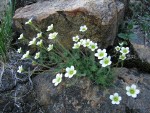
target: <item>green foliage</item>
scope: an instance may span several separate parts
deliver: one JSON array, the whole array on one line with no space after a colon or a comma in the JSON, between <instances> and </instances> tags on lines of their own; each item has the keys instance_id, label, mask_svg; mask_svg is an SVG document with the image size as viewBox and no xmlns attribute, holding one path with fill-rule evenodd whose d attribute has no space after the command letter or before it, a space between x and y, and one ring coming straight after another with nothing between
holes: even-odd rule
<instances>
[{"instance_id":1,"label":"green foliage","mask_svg":"<svg viewBox=\"0 0 150 113\"><path fill-rule=\"evenodd\" d=\"M146 36L146 38L150 38L150 15L145 14L145 15L139 17L139 19L137 19L137 23L141 26L142 32L143 30Z\"/></svg>"},{"instance_id":2,"label":"green foliage","mask_svg":"<svg viewBox=\"0 0 150 113\"><path fill-rule=\"evenodd\" d=\"M119 32L118 37L124 39L125 40L129 40L137 37L136 36L134 33L120 33Z\"/></svg>"},{"instance_id":3,"label":"green foliage","mask_svg":"<svg viewBox=\"0 0 150 113\"><path fill-rule=\"evenodd\" d=\"M70 78L75 75L73 74L69 74L72 76L71 77L67 75L69 75L67 70L69 70L71 66L72 67L74 68L72 72L71 73L75 73L76 78L87 77L94 82L93 83L106 87L112 85L115 78L115 75L112 70L112 66L111 56L110 57L108 53L106 53L106 49L102 50L98 48L97 43L92 42L90 39L83 39L84 35L85 34L80 35L80 38L76 36L77 37L73 37L74 45L72 48L68 48L60 43L59 35L57 36L58 32L54 32L53 28L52 26L51 30L44 33L33 25L32 20L28 20L30 21L26 22L29 26L35 29L35 30L38 29L38 32L42 32L42 35L38 36L37 34L37 37L30 40L24 37L20 39L20 37L19 36L19 40L25 43L29 46L29 49L31 49L31 53L25 57L29 59L35 64L44 68L43 70L45 69L50 70L48 69L53 68L54 73L57 75L55 79L53 79L56 87L60 82L56 82L63 78L62 77L61 75L63 75L66 77L70 77ZM113 57L118 54L116 52L118 52L122 54L124 53L125 55L130 52L128 47L124 48L122 44L120 47L120 51L116 51L114 55L112 57ZM37 59L35 59L35 52L40 53L40 57ZM52 50L51 48L49 52L49 49L50 45L54 45ZM39 46L38 44L42 39L43 43ZM128 26L129 29L132 29L132 25ZM118 59L118 62L123 62L123 60ZM49 39L50 41L48 46L47 40ZM74 46L79 43L80 44L82 44L79 46ZM128 52L123 52L123 48L126 51ZM47 27L50 29L50 26ZM48 38L48 39L45 38L49 37ZM96 47L95 48L95 49L92 48ZM95 45L97 46L92 46Z\"/></svg>"},{"instance_id":4,"label":"green foliage","mask_svg":"<svg viewBox=\"0 0 150 113\"><path fill-rule=\"evenodd\" d=\"M111 67L108 67L104 68L100 66L99 62L96 61L94 56L94 52L84 52L87 54L82 53L82 55L80 51L82 51L78 49L76 50L71 51L72 56L68 55L70 54L63 53L66 59L64 61L64 58L57 55L56 56L52 54L51 55L50 61L52 61L52 59L55 59L55 61L58 65L56 67L54 71L57 72L55 73L62 71L60 70L64 69L69 66L73 65L75 66L77 71L78 71L78 74L76 75L78 78L83 77L84 77L84 76L89 78L90 79L95 83L102 86L106 87L112 85L113 82L115 77L110 68ZM75 57L72 57L73 56ZM74 60L75 59L77 60Z\"/></svg>"},{"instance_id":5,"label":"green foliage","mask_svg":"<svg viewBox=\"0 0 150 113\"><path fill-rule=\"evenodd\" d=\"M106 87L112 85L115 78L115 74L114 74L112 69L109 68L111 67L106 67L108 68L102 68L98 70L97 70L95 79L94 80L97 84L101 84L101 85Z\"/></svg>"},{"instance_id":6,"label":"green foliage","mask_svg":"<svg viewBox=\"0 0 150 113\"><path fill-rule=\"evenodd\" d=\"M131 10L133 14L132 17L134 19L138 19L139 16L144 16L142 15L149 14L150 12L150 6L149 8L150 4L150 1L148 0L137 0L137 1L130 3L129 7Z\"/></svg>"},{"instance_id":7,"label":"green foliage","mask_svg":"<svg viewBox=\"0 0 150 113\"><path fill-rule=\"evenodd\" d=\"M124 21L124 24L122 25L122 28L121 31L122 31L121 33L118 34L118 37L124 39L125 40L135 39L137 37L136 34L134 34L134 32L132 31L133 30L134 22L130 20L130 21ZM122 33L122 32L124 32Z\"/></svg>"},{"instance_id":8,"label":"green foliage","mask_svg":"<svg viewBox=\"0 0 150 113\"><path fill-rule=\"evenodd\" d=\"M2 22L0 26L0 59L4 61L4 63L7 59L7 53L9 49L10 43L12 39L12 15L13 11L12 9L13 7L11 1L6 10L6 12L3 19L2 18Z\"/></svg>"},{"instance_id":9,"label":"green foliage","mask_svg":"<svg viewBox=\"0 0 150 113\"><path fill-rule=\"evenodd\" d=\"M149 39L150 37L150 6L149 8L150 4L149 0L138 0L140 1L135 1L135 2L130 4L130 9L131 9L133 13L132 18L136 24L140 26L141 30L144 32L145 36L145 38Z\"/></svg>"}]
</instances>

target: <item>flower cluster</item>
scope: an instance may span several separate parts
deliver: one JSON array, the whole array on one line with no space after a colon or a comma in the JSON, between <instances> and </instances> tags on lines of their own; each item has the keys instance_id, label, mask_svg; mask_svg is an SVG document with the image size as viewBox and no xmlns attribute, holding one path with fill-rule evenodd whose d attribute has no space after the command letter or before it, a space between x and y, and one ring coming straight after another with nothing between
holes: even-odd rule
<instances>
[{"instance_id":1,"label":"flower cluster","mask_svg":"<svg viewBox=\"0 0 150 113\"><path fill-rule=\"evenodd\" d=\"M42 49L45 48L45 50L50 51L53 49L53 44L49 44L47 48L46 49L43 45L43 41L42 36L43 38L43 34L44 33L40 32L36 34L38 35L35 37L30 41L29 40L28 46L36 46L42 48ZM31 56L29 55L30 53L29 49L25 54L24 53L21 59L23 59L21 60L28 58L32 59L33 61L31 62L36 62L34 61L35 60L39 59L41 53L39 52L36 53L34 57L34 59L34 60L33 60ZM50 33L48 39L55 39L58 33L56 32L52 33ZM28 20L25 24L27 25L34 26L32 22L32 19ZM23 69L22 65L20 66L19 66L17 71L18 73L22 73ZM48 27L46 31L52 31L53 27L53 24L52 24L49 26ZM23 34L20 34L19 38L18 39L18 40L22 40L25 39ZM22 52L22 48L20 48L22 47L18 48L17 52L20 53Z\"/></svg>"},{"instance_id":2,"label":"flower cluster","mask_svg":"<svg viewBox=\"0 0 150 113\"><path fill-rule=\"evenodd\" d=\"M136 95L140 93L140 90L136 88L138 87L134 84L130 85L132 86L126 86L127 93L126 91L126 93L127 95L132 97L135 98L138 96ZM120 97L118 93L114 93L112 96L111 94L109 98L111 99L113 105L114 104L120 104L120 102L122 99L121 95Z\"/></svg>"},{"instance_id":3,"label":"flower cluster","mask_svg":"<svg viewBox=\"0 0 150 113\"><path fill-rule=\"evenodd\" d=\"M75 49L76 49L80 48L81 44L83 47L86 47L90 49L92 51L98 50L97 51L97 53L95 53L95 58L96 56L99 60L100 58L100 62L99 62L103 68L104 67L111 65L112 61L111 62L111 57L109 56L107 56L106 49L100 50L102 49L98 49L98 47L97 43L95 43L89 39L79 39L81 38L77 35L73 37L72 38L74 42L75 42L72 48ZM82 26L81 25L80 30L81 32L85 32L87 29L86 25Z\"/></svg>"},{"instance_id":4,"label":"flower cluster","mask_svg":"<svg viewBox=\"0 0 150 113\"><path fill-rule=\"evenodd\" d=\"M74 44L72 48L74 49L78 49L81 47L87 48L91 50L92 55L98 59L101 66L102 67L106 67L111 65L112 64L111 57L106 51L106 49L100 49L98 48L98 44L94 42L87 38L86 39L82 39L80 35L76 35L72 37ZM47 50L45 51L49 53L52 49L56 50L54 54L59 55L59 53L56 52L58 51L61 51L56 47L52 43L47 46L49 47L45 47L46 43L44 42L44 38L45 34L43 32L39 31L39 33L37 33L36 37L29 41L28 46L33 46L37 47L39 51L37 51L33 57L33 59L30 55L30 51L26 51L26 52L22 57L21 59L31 58L34 64L39 63L35 61L41 60L43 51L41 49ZM71 78L78 73L77 72L77 71L73 65L74 64L70 64L71 66L66 68L65 71L65 73L57 73L55 77L52 81L55 87L56 86L62 82L63 78L64 77ZM123 43L119 43L119 46L117 46L116 45L115 50L120 53L119 59L121 60L125 60L126 59L126 55L130 52L129 49L129 47L123 47L124 44ZM132 84L131 86L127 86L126 89L126 94L131 97L136 98L140 91L137 87L136 85ZM48 38L49 40L54 40L58 36L58 32L54 32L53 24L51 24L51 25L47 27ZM114 104L120 104L120 102L122 99L122 97L117 93L115 93L109 97L111 100L113 105ZM88 29L86 25L84 25L80 27L79 31L82 32L83 35ZM22 65L20 66L19 66L17 71L18 73L22 73L24 70ZM35 27L32 22L32 19L31 19L24 24L29 25ZM18 39L18 40L22 40L25 39L23 34L22 33ZM19 53L23 52L21 47L16 51ZM58 41L59 44L59 42L57 39L56 42ZM46 66L48 67L47 64ZM83 37L85 37L84 35ZM50 41L52 42L54 41ZM77 66L76 68L78 68Z\"/></svg>"},{"instance_id":5,"label":"flower cluster","mask_svg":"<svg viewBox=\"0 0 150 113\"><path fill-rule=\"evenodd\" d=\"M130 52L129 49L129 47L122 47L123 44L118 44L122 46L116 46L115 49L116 51L121 53L119 56L120 61L121 60L125 60L126 59L126 55Z\"/></svg>"},{"instance_id":6,"label":"flower cluster","mask_svg":"<svg viewBox=\"0 0 150 113\"><path fill-rule=\"evenodd\" d=\"M75 66L70 66L72 67L67 67L66 70L65 77L72 78L77 72L74 67ZM55 87L56 86L62 81L63 74L58 73L56 76L56 78L52 80L52 84L53 82Z\"/></svg>"}]
</instances>

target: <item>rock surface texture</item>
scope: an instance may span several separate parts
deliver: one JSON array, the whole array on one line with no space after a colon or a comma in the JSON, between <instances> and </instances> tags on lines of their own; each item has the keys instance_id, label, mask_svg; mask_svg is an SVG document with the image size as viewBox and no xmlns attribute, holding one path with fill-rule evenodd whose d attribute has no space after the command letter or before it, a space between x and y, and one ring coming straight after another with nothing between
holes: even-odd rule
<instances>
[{"instance_id":1,"label":"rock surface texture","mask_svg":"<svg viewBox=\"0 0 150 113\"><path fill-rule=\"evenodd\" d=\"M115 71L117 77L114 82L114 86L104 89L98 86L93 84L89 79L83 78L78 80L74 77L70 79L63 79L63 82L56 87L54 85L51 80L56 77L50 72L44 73L34 76L30 76L30 74L20 74L16 73L18 65L23 64L23 62L15 61L15 59L18 59L22 56L17 56L14 54L12 54L13 57L10 63L5 66L5 71L3 75L2 82L0 89L0 113L150 113L150 95L149 97L150 91L150 75L145 73L141 73L134 69L120 68L116 68ZM127 96L125 87L132 84L137 84L140 90L140 94L138 95L136 99ZM112 105L108 95L118 92L122 96L122 100L120 105ZM24 62L25 68L30 70L31 65L27 62Z\"/></svg>"},{"instance_id":2,"label":"rock surface texture","mask_svg":"<svg viewBox=\"0 0 150 113\"><path fill-rule=\"evenodd\" d=\"M60 38L62 44L67 45L71 45L71 40L74 35L79 34L79 29L81 25L87 25L88 29L89 30L85 33L85 37L88 38L92 39L94 41L99 43L100 47L104 48L108 46L113 44L117 31L118 26L124 16L124 12L125 6L124 4L126 1L123 3L119 1L109 0L51 0L49 1L39 2L27 6L17 9L13 18L14 20L14 24L17 30L21 33L23 32L26 36L27 37L31 38L35 36L37 32L33 31L28 25L25 25L25 22L29 19L33 18L33 23L40 28L43 32L46 31L48 25L53 24L54 24L54 28L59 34L59 40Z\"/></svg>"},{"instance_id":3,"label":"rock surface texture","mask_svg":"<svg viewBox=\"0 0 150 113\"><path fill-rule=\"evenodd\" d=\"M145 71L150 72L150 43L149 39L147 39L145 35L143 34L145 34L141 29L139 26L135 26L133 30L133 31L136 35L137 37L135 38L130 40L131 45L133 49L133 53L135 53L135 57L134 55L133 59L130 60L126 63L128 63L127 67L136 67L143 71Z\"/></svg>"}]
</instances>

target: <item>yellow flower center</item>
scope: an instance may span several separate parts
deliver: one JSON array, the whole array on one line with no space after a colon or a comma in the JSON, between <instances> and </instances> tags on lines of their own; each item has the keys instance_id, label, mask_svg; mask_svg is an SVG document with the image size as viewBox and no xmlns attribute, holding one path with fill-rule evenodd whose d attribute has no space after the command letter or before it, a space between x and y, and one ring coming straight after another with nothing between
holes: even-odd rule
<instances>
[{"instance_id":1,"label":"yellow flower center","mask_svg":"<svg viewBox=\"0 0 150 113\"><path fill-rule=\"evenodd\" d=\"M113 100L116 102L120 101L119 100L118 96L114 96Z\"/></svg>"},{"instance_id":2,"label":"yellow flower center","mask_svg":"<svg viewBox=\"0 0 150 113\"><path fill-rule=\"evenodd\" d=\"M100 57L104 56L104 53L100 53L99 55Z\"/></svg>"},{"instance_id":3,"label":"yellow flower center","mask_svg":"<svg viewBox=\"0 0 150 113\"><path fill-rule=\"evenodd\" d=\"M124 48L123 53L127 53L127 50L125 49Z\"/></svg>"},{"instance_id":4,"label":"yellow flower center","mask_svg":"<svg viewBox=\"0 0 150 113\"><path fill-rule=\"evenodd\" d=\"M58 79L57 77L57 82L60 82L61 80L60 76Z\"/></svg>"},{"instance_id":5,"label":"yellow flower center","mask_svg":"<svg viewBox=\"0 0 150 113\"><path fill-rule=\"evenodd\" d=\"M75 72L72 70L68 72L70 73L69 74L71 75Z\"/></svg>"},{"instance_id":6,"label":"yellow flower center","mask_svg":"<svg viewBox=\"0 0 150 113\"><path fill-rule=\"evenodd\" d=\"M106 64L110 63L109 62L109 60L107 59L103 62Z\"/></svg>"},{"instance_id":7,"label":"yellow flower center","mask_svg":"<svg viewBox=\"0 0 150 113\"><path fill-rule=\"evenodd\" d=\"M129 90L131 94L135 94L135 89L130 88L132 89Z\"/></svg>"},{"instance_id":8,"label":"yellow flower center","mask_svg":"<svg viewBox=\"0 0 150 113\"><path fill-rule=\"evenodd\" d=\"M95 45L92 45L91 48L94 49L95 49Z\"/></svg>"}]
</instances>

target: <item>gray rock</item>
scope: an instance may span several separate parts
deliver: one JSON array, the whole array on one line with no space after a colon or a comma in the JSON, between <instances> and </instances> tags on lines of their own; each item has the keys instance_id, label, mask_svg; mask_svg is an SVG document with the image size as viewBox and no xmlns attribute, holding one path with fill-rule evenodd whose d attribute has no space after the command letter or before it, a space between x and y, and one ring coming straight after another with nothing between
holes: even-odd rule
<instances>
[{"instance_id":1,"label":"gray rock","mask_svg":"<svg viewBox=\"0 0 150 113\"><path fill-rule=\"evenodd\" d=\"M22 32L24 33L26 37L33 38L36 34L38 32L33 31L29 26L25 25L25 23L28 19L33 18L33 23L37 26L43 31L46 31L47 26L51 24L54 24L54 29L60 34L58 38L62 44L66 46L67 46L68 44L69 48L72 43L71 39L74 35L79 34L79 27L84 24L88 26L88 31L86 32L85 37L89 38L96 42L100 43L100 47L105 48L109 45L112 45L116 36L118 26L124 16L124 10L125 8L123 3L119 1L109 0L101 1L103 0L51 0L53 1L48 1L40 2L20 8L16 11L13 20L14 20L14 24L16 28L20 33Z\"/></svg>"},{"instance_id":2,"label":"gray rock","mask_svg":"<svg viewBox=\"0 0 150 113\"><path fill-rule=\"evenodd\" d=\"M11 71L6 70L2 80L2 84L3 88L0 91L0 112L7 113L43 113L41 112L48 113L104 113L150 113L150 103L149 99L150 89L150 75L148 74L141 73L134 69L120 68L115 68L116 78L114 82L114 86L108 87L110 88L105 89L93 84L89 79L85 77L80 79L77 79L74 77L70 79L63 78L63 81L56 88L52 82L52 79L55 78L54 74L51 72L42 73L32 78L32 82L27 79L24 82L19 80L24 79L22 78L16 80ZM138 95L136 99L127 96L125 87L132 84L136 84L140 90L140 94ZM117 91L122 97L121 105L112 105L109 96ZM18 78L22 75L17 75ZM28 75L23 75L26 76L28 79Z\"/></svg>"},{"instance_id":3,"label":"gray rock","mask_svg":"<svg viewBox=\"0 0 150 113\"><path fill-rule=\"evenodd\" d=\"M129 63L128 66L131 65L135 65L132 67L136 67L143 71L145 71L150 72L150 44L148 39L146 39L144 34L145 34L141 29L139 26L135 26L134 29L135 30L133 30L137 37L130 40L131 46L133 48L135 55L128 63Z\"/></svg>"},{"instance_id":4,"label":"gray rock","mask_svg":"<svg viewBox=\"0 0 150 113\"><path fill-rule=\"evenodd\" d=\"M149 74L140 73L136 70L132 69L131 70L124 68L116 68L115 71L117 77L115 81L114 82L114 87L110 87L106 89L102 89L98 86L94 85L89 79L85 78L78 80L74 78L70 79L65 79L58 87L54 87L52 83L52 79L55 77L49 73L45 73L37 76L33 79L34 86L35 88L35 92L37 92L38 103L42 106L43 112L50 113L48 112L55 113L61 113L65 112L70 113L150 113L150 104L149 100L150 86L149 87L150 78ZM136 99L127 96L125 88L127 85L131 85L132 84L137 84L141 92ZM122 100L120 105L116 106L117 105L112 105L110 99L109 100L109 95L114 93L117 92L121 95L123 100Z\"/></svg>"}]
</instances>

